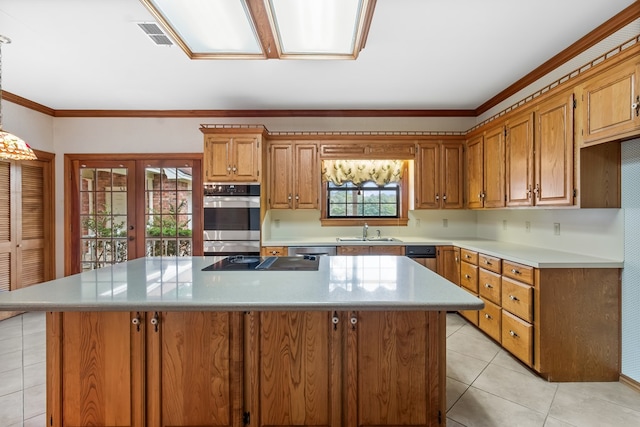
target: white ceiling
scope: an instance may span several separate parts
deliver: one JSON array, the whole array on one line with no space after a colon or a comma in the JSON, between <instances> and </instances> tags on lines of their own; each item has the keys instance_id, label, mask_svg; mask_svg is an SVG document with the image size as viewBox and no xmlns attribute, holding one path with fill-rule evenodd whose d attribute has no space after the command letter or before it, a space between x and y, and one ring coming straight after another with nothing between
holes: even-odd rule
<instances>
[{"instance_id":1,"label":"white ceiling","mask_svg":"<svg viewBox=\"0 0 640 427\"><path fill-rule=\"evenodd\" d=\"M320 109L475 109L491 98L631 4L633 0L378 0L366 45L356 61L302 60L190 60L178 46L164 47L154 45L135 23L153 19L139 0L0 0L0 33L12 39L12 43L2 47L2 86L4 90L56 110L131 110Z\"/></svg>"}]
</instances>

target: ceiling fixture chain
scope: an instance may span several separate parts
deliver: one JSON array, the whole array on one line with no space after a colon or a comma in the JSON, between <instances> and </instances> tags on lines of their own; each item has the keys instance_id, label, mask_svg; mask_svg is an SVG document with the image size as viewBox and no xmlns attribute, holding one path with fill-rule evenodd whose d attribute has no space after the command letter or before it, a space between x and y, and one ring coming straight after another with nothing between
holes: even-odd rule
<instances>
[{"instance_id":1,"label":"ceiling fixture chain","mask_svg":"<svg viewBox=\"0 0 640 427\"><path fill-rule=\"evenodd\" d=\"M2 45L11 43L10 39L0 34L0 159L11 160L33 160L37 158L33 151L26 142L11 133L5 132L2 128L2 49Z\"/></svg>"}]
</instances>

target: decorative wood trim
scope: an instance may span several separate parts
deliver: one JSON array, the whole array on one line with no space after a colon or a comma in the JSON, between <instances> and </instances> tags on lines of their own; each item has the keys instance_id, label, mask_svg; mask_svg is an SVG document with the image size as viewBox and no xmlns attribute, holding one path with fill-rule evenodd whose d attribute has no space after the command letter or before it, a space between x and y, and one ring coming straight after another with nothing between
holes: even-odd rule
<instances>
[{"instance_id":1,"label":"decorative wood trim","mask_svg":"<svg viewBox=\"0 0 640 427\"><path fill-rule=\"evenodd\" d=\"M2 93L2 97L3 101L8 101L13 103L35 111L51 116L56 116L56 110L14 94L3 90Z\"/></svg>"},{"instance_id":2,"label":"decorative wood trim","mask_svg":"<svg viewBox=\"0 0 640 427\"><path fill-rule=\"evenodd\" d=\"M509 97L533 83L542 77L578 55L625 26L640 17L640 2L636 1L613 17L605 22L570 46L535 69L516 82L499 93L481 105L475 110L476 116L482 114Z\"/></svg>"}]
</instances>

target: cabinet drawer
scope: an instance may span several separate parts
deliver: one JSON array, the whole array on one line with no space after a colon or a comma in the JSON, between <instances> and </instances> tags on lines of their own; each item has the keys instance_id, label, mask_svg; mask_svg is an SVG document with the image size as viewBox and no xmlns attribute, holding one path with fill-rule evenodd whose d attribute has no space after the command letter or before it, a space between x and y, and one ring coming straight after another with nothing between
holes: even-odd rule
<instances>
[{"instance_id":1,"label":"cabinet drawer","mask_svg":"<svg viewBox=\"0 0 640 427\"><path fill-rule=\"evenodd\" d=\"M502 275L528 284L533 285L534 283L534 268L532 267L520 264L505 260L503 260L503 264Z\"/></svg>"},{"instance_id":2,"label":"cabinet drawer","mask_svg":"<svg viewBox=\"0 0 640 427\"><path fill-rule=\"evenodd\" d=\"M533 326L529 323L525 322L502 309L502 346L529 366L533 366Z\"/></svg>"},{"instance_id":3,"label":"cabinet drawer","mask_svg":"<svg viewBox=\"0 0 640 427\"><path fill-rule=\"evenodd\" d=\"M472 292L476 294L478 293L478 266L470 264L466 262L462 262L460 270L460 284L467 289Z\"/></svg>"},{"instance_id":4,"label":"cabinet drawer","mask_svg":"<svg viewBox=\"0 0 640 427\"><path fill-rule=\"evenodd\" d=\"M501 326L502 322L501 311L501 307L484 298L480 298L485 302L485 307L479 311L478 320L478 324L479 328L492 338L499 343L501 342Z\"/></svg>"},{"instance_id":5,"label":"cabinet drawer","mask_svg":"<svg viewBox=\"0 0 640 427\"><path fill-rule=\"evenodd\" d=\"M501 304L501 276L493 272L480 268L478 274L479 280L478 282L479 294L486 299L491 301L496 304Z\"/></svg>"},{"instance_id":6,"label":"cabinet drawer","mask_svg":"<svg viewBox=\"0 0 640 427\"><path fill-rule=\"evenodd\" d=\"M461 260L471 264L473 264L477 265L478 263L478 253L473 251L470 251L465 249L461 249Z\"/></svg>"},{"instance_id":7,"label":"cabinet drawer","mask_svg":"<svg viewBox=\"0 0 640 427\"><path fill-rule=\"evenodd\" d=\"M533 321L533 287L508 278L503 276L502 279L502 308L519 317L526 321L531 322Z\"/></svg>"},{"instance_id":8,"label":"cabinet drawer","mask_svg":"<svg viewBox=\"0 0 640 427\"><path fill-rule=\"evenodd\" d=\"M287 247L265 246L261 248L261 256L286 256L287 254Z\"/></svg>"},{"instance_id":9,"label":"cabinet drawer","mask_svg":"<svg viewBox=\"0 0 640 427\"><path fill-rule=\"evenodd\" d=\"M337 255L369 255L369 246L353 245L349 245L347 246L337 246Z\"/></svg>"},{"instance_id":10,"label":"cabinet drawer","mask_svg":"<svg viewBox=\"0 0 640 427\"><path fill-rule=\"evenodd\" d=\"M501 273L501 260L502 259L483 254L479 254L478 257L479 259L478 264L481 268L492 271L499 274Z\"/></svg>"}]
</instances>

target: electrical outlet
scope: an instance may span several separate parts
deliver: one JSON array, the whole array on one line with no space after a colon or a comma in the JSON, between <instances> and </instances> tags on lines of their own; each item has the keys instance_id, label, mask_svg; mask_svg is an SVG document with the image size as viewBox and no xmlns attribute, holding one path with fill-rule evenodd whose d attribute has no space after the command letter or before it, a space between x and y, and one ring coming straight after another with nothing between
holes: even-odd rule
<instances>
[{"instance_id":1,"label":"electrical outlet","mask_svg":"<svg viewBox=\"0 0 640 427\"><path fill-rule=\"evenodd\" d=\"M275 228L279 228L280 226L280 219L276 219L274 220L275 226Z\"/></svg>"},{"instance_id":2,"label":"electrical outlet","mask_svg":"<svg viewBox=\"0 0 640 427\"><path fill-rule=\"evenodd\" d=\"M502 222L503 230L507 230L507 220L503 220Z\"/></svg>"},{"instance_id":3,"label":"electrical outlet","mask_svg":"<svg viewBox=\"0 0 640 427\"><path fill-rule=\"evenodd\" d=\"M530 221L526 221L525 224L525 229L527 233L529 233L531 229L531 226Z\"/></svg>"},{"instance_id":4,"label":"electrical outlet","mask_svg":"<svg viewBox=\"0 0 640 427\"><path fill-rule=\"evenodd\" d=\"M444 219L442 220L443 228L447 228L448 226L448 219Z\"/></svg>"},{"instance_id":5,"label":"electrical outlet","mask_svg":"<svg viewBox=\"0 0 640 427\"><path fill-rule=\"evenodd\" d=\"M554 223L554 235L560 235L560 223Z\"/></svg>"},{"instance_id":6,"label":"electrical outlet","mask_svg":"<svg viewBox=\"0 0 640 427\"><path fill-rule=\"evenodd\" d=\"M416 219L416 227L420 227L421 225L421 221L418 217L418 219Z\"/></svg>"}]
</instances>

